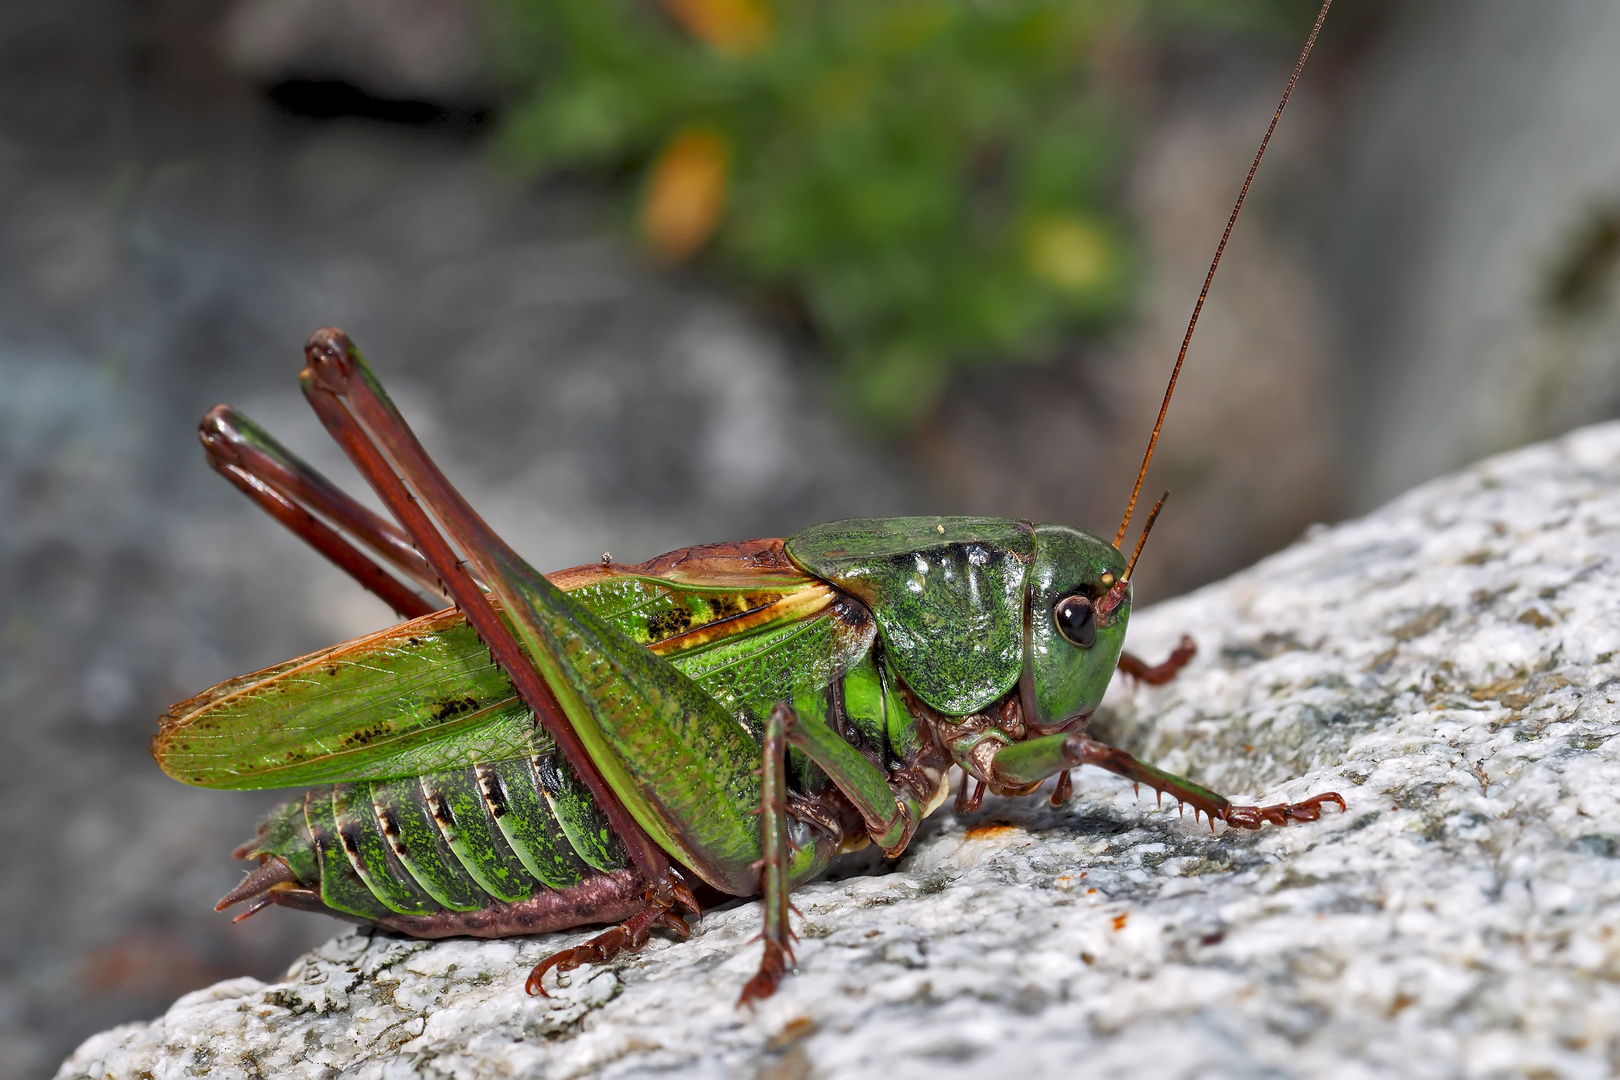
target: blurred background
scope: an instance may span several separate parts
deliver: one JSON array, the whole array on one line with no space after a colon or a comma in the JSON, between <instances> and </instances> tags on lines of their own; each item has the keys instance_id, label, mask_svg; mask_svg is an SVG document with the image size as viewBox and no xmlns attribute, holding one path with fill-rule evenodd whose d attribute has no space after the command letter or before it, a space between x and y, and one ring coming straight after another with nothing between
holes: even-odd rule
<instances>
[{"instance_id":1,"label":"blurred background","mask_svg":"<svg viewBox=\"0 0 1620 1080\"><path fill-rule=\"evenodd\" d=\"M631 562L692 542L787 533L819 519L910 512L989 513L1068 522L1111 537L1209 256L1315 6L1277 0L57 0L0 5L0 733L12 845L0 886L0 1076L44 1076L86 1034L161 1011L177 994L235 974L271 977L336 923L277 910L235 927L209 908L240 874L227 856L274 797L190 791L160 775L145 750L159 712L212 683L387 624L391 615L252 509L204 466L192 429L207 406L233 402L337 477L352 480L297 394L301 342L322 324L348 328L440 461L498 529L542 569L613 556ZM1137 576L1143 600L1184 591L1473 458L1620 413L1620 11L1606 0L1341 0L1268 157L1214 287L1148 487L1175 491Z\"/></svg>"}]
</instances>

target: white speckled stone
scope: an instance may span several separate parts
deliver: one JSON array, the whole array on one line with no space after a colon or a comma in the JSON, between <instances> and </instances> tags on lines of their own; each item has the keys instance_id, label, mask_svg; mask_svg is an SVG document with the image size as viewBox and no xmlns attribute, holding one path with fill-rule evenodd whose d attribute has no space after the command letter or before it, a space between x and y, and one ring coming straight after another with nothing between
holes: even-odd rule
<instances>
[{"instance_id":1,"label":"white speckled stone","mask_svg":"<svg viewBox=\"0 0 1620 1080\"><path fill-rule=\"evenodd\" d=\"M306 956L278 986L237 979L182 998L162 1018L93 1036L62 1067L57 1077L559 1077L643 1075L809 1077L1071 1076L1152 1078L1243 1076L1605 1077L1620 1067L1620 745L1620 436L1613 423L1492 460L1412 492L1368 518L1326 530L1222 583L1137 615L1130 633L1135 650L1156 658L1189 630L1203 652L1175 684L1156 690L1119 685L1098 727L1148 758L1235 797L1273 802L1337 788L1350 808L1321 822L1247 835L1195 826L1097 770L1077 773L1077 800L1061 811L1036 800L993 800L967 823L944 812L899 864L801 890L799 973L753 1015L732 1005L758 958L756 904L707 914L689 943L658 942L628 961L579 971L551 1001L524 996L524 974L542 955L584 937L423 944L357 930Z\"/></svg>"}]
</instances>

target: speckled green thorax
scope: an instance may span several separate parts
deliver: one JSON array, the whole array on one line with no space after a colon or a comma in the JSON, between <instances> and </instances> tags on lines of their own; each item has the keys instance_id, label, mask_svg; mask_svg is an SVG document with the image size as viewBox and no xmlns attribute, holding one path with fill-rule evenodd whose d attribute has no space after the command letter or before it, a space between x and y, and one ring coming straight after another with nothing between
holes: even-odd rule
<instances>
[{"instance_id":1,"label":"speckled green thorax","mask_svg":"<svg viewBox=\"0 0 1620 1080\"><path fill-rule=\"evenodd\" d=\"M842 520L808 528L787 540L787 554L803 569L850 592L871 608L887 654L905 683L932 708L949 715L964 715L982 709L1012 689L1022 671L1025 582L1036 553L1035 528L1029 522L959 516Z\"/></svg>"}]
</instances>

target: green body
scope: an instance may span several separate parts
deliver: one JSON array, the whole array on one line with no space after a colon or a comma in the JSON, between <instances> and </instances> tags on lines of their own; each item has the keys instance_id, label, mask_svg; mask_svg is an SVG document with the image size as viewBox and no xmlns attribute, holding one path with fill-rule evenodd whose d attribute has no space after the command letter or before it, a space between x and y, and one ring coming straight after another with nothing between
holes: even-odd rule
<instances>
[{"instance_id":1,"label":"green body","mask_svg":"<svg viewBox=\"0 0 1620 1080\"><path fill-rule=\"evenodd\" d=\"M1053 625L1052 605L1077 591L1098 598L1125 567L1110 544L1064 527L981 517L835 521L786 540L686 550L636 567L585 567L547 579L528 572L521 592L538 629L522 640L616 794L669 856L720 891L746 896L759 889L761 739L772 706L791 702L799 722L789 761L790 787L816 829L797 822L789 880L802 880L869 838L896 848L944 796L944 770L954 763L983 778L996 751L1024 739L1077 728L1103 696L1123 644L1128 599L1084 650L1066 641ZM280 858L328 909L374 920L480 910L579 885L627 864L605 820L460 614L448 610L219 686L171 710L153 744L164 770L189 784L235 789L323 785L272 814L247 854ZM1013 727L995 718L1018 701L1024 712Z\"/></svg>"}]
</instances>

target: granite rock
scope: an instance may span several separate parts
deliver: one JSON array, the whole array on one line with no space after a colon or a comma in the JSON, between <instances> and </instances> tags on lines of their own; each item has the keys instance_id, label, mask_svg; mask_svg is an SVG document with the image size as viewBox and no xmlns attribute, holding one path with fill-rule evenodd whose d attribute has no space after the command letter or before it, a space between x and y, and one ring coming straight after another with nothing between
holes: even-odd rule
<instances>
[{"instance_id":1,"label":"granite rock","mask_svg":"<svg viewBox=\"0 0 1620 1080\"><path fill-rule=\"evenodd\" d=\"M513 941L419 943L365 930L348 931L301 959L277 985L237 978L182 998L161 1018L93 1036L62 1067L57 1077L390 1077L620 1076L913 1077L1073 1074L1101 1077L1328 1076L1610 1076L1620 1064L1620 716L1620 423L1499 457L1413 491L1365 519L1325 529L1232 578L1135 616L1132 648L1154 657L1191 631L1202 653L1177 682L1159 689L1118 684L1096 725L1114 740L1235 797L1273 802L1338 789L1349 809L1311 824L1247 834L1196 824L1105 774L1083 770L1071 805L1053 810L1044 799L996 800L963 821L944 810L898 863L869 860L798 892L799 972L752 1014L732 1005L758 958L756 903L706 913L688 943L656 942L635 958L574 973L549 1001L523 994L528 966L583 934Z\"/></svg>"}]
</instances>

